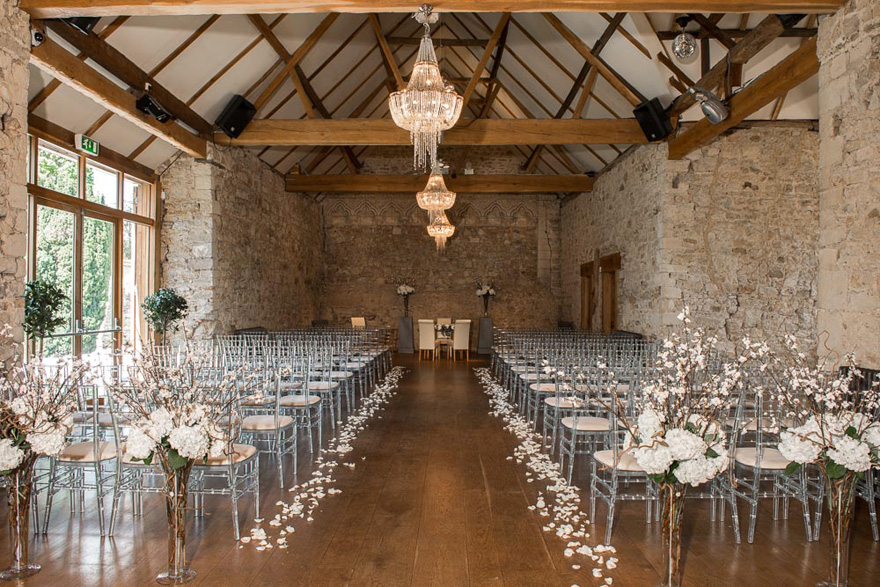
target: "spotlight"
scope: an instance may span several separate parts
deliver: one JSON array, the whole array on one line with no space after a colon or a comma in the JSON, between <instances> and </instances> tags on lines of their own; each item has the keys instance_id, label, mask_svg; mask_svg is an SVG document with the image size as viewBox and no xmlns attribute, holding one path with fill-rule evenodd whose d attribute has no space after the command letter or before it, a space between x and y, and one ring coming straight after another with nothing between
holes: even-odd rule
<instances>
[{"instance_id":1,"label":"spotlight","mask_svg":"<svg viewBox=\"0 0 880 587\"><path fill-rule=\"evenodd\" d=\"M159 123L165 123L171 119L171 115L163 108L159 102L148 94L150 87L148 83L143 94L136 102L136 108L141 111L154 117Z\"/></svg>"},{"instance_id":2,"label":"spotlight","mask_svg":"<svg viewBox=\"0 0 880 587\"><path fill-rule=\"evenodd\" d=\"M680 28L680 32L673 41L672 46L673 53L679 61L686 63L690 63L696 58L698 45L694 36L685 30L692 19L688 16L681 16L675 20Z\"/></svg>"},{"instance_id":3,"label":"spotlight","mask_svg":"<svg viewBox=\"0 0 880 587\"><path fill-rule=\"evenodd\" d=\"M718 124L728 118L729 114L729 110L725 104L712 92L697 86L690 87L688 92L693 95L700 104L702 110L708 121L712 124Z\"/></svg>"}]
</instances>

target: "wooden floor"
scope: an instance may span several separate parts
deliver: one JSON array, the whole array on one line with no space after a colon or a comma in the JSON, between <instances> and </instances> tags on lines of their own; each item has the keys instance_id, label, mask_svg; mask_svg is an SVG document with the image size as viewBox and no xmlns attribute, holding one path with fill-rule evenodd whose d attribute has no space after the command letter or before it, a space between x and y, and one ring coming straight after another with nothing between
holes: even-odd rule
<instances>
[{"instance_id":1,"label":"wooden floor","mask_svg":"<svg viewBox=\"0 0 880 587\"><path fill-rule=\"evenodd\" d=\"M488 403L471 370L485 363L417 362L407 357L397 361L411 369L387 410L358 437L351 459L358 463L354 471L341 466L337 475L342 493L326 499L312 524L299 523L288 550L258 552L251 547L240 548L233 540L228 502L218 496L207 503L212 516L192 522L189 552L198 585L217 586L329 585L422 586L562 586L595 584L587 566L576 572L562 554L565 544L541 530L542 520L527 509L538 491L537 483L526 483L523 469L507 459L516 443L488 413ZM71 516L65 499L57 503L48 537L37 539L33 555L44 571L24 583L28 585L152 585L165 560L167 542L161 501L152 497L142 518L133 518L127 503L116 538L100 539L93 500L88 501L85 513ZM801 586L815 584L821 577L826 558L827 543L805 545L800 513L793 508L789 521L772 521L769 508L761 513L755 544L735 546L730 521L710 523L705 503L688 502L684 535L687 551L685 585ZM614 534L620 565L614 575L614 586L650 586L659 583L660 537L658 525L645 525L642 504L623 503ZM851 586L880 585L880 547L871 541L866 510L857 511ZM269 462L264 465L263 516L272 518L277 500L287 498L278 487ZM244 503L243 528L250 528L251 504ZM4 532L1 551L10 551ZM605 522L602 508L596 526ZM301 466L301 475L309 474L308 466Z\"/></svg>"}]
</instances>

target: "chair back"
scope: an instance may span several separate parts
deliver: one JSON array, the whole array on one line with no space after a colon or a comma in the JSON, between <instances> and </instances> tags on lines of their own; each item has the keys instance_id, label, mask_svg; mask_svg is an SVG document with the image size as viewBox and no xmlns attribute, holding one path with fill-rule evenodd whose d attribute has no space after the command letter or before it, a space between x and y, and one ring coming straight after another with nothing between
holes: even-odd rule
<instances>
[{"instance_id":1,"label":"chair back","mask_svg":"<svg viewBox=\"0 0 880 587\"><path fill-rule=\"evenodd\" d=\"M450 318L437 318L436 323L439 325L451 325L452 323L452 319Z\"/></svg>"},{"instance_id":2,"label":"chair back","mask_svg":"<svg viewBox=\"0 0 880 587\"><path fill-rule=\"evenodd\" d=\"M453 350L469 350L469 344L471 320L456 320L453 329Z\"/></svg>"},{"instance_id":3,"label":"chair back","mask_svg":"<svg viewBox=\"0 0 880 587\"><path fill-rule=\"evenodd\" d=\"M427 320L421 319L418 321L419 331L419 350L433 350L435 345L435 337L434 324L432 320Z\"/></svg>"},{"instance_id":4,"label":"chair back","mask_svg":"<svg viewBox=\"0 0 880 587\"><path fill-rule=\"evenodd\" d=\"M365 317L351 317L351 324L353 328L365 328L366 324Z\"/></svg>"}]
</instances>

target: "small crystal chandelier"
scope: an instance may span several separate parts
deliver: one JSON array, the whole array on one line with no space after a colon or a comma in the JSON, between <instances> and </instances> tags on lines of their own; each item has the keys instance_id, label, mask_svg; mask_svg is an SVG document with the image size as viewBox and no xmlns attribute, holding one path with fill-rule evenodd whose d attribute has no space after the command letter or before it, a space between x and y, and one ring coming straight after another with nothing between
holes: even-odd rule
<instances>
[{"instance_id":1,"label":"small crystal chandelier","mask_svg":"<svg viewBox=\"0 0 880 587\"><path fill-rule=\"evenodd\" d=\"M697 43L695 37L685 30L692 19L688 16L682 16L676 19L676 21L680 28L680 32L674 39L672 45L672 50L677 59L684 63L690 63L696 58L697 50Z\"/></svg>"},{"instance_id":2,"label":"small crystal chandelier","mask_svg":"<svg viewBox=\"0 0 880 587\"><path fill-rule=\"evenodd\" d=\"M430 222L427 228L428 233L435 241L438 251L444 251L447 239L452 237L455 232L455 227L449 221L444 211L429 212Z\"/></svg>"},{"instance_id":3,"label":"small crystal chandelier","mask_svg":"<svg viewBox=\"0 0 880 587\"><path fill-rule=\"evenodd\" d=\"M417 202L420 208L429 212L435 211L440 212L450 209L454 204L456 199L456 193L448 190L439 163L433 168L427 184L424 190L416 194Z\"/></svg>"},{"instance_id":4,"label":"small crystal chandelier","mask_svg":"<svg viewBox=\"0 0 880 587\"><path fill-rule=\"evenodd\" d=\"M410 131L411 142L414 146L414 168L419 169L433 168L436 163L437 149L443 131L453 127L458 120L462 110L463 98L455 92L452 86L446 86L441 74L430 35L430 25L437 22L438 16L432 13L432 6L425 4L420 7L414 18L425 27L425 33L421 40L418 55L406 89L392 93L389 99L389 106L393 119L398 126Z\"/></svg>"}]
</instances>

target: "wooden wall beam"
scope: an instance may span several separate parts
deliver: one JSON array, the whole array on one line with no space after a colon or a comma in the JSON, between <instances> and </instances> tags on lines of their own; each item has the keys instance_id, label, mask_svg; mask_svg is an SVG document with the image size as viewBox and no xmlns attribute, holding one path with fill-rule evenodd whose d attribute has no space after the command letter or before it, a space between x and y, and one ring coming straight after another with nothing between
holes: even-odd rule
<instances>
[{"instance_id":1,"label":"wooden wall beam","mask_svg":"<svg viewBox=\"0 0 880 587\"><path fill-rule=\"evenodd\" d=\"M526 145L549 144L642 144L648 141L635 119L480 119L461 124L444 133L443 145ZM373 145L410 145L409 132L398 128L391 119L345 119L339 120L261 119L252 121L238 139L231 139L219 133L214 135L217 143L244 146L285 146L304 145L308 146Z\"/></svg>"},{"instance_id":2,"label":"wooden wall beam","mask_svg":"<svg viewBox=\"0 0 880 587\"><path fill-rule=\"evenodd\" d=\"M126 91L53 41L46 39L41 45L32 48L30 60L33 64L135 125L195 157L206 157L207 146L205 141L174 122L160 123L151 116L142 113L135 108L135 97Z\"/></svg>"},{"instance_id":3,"label":"wooden wall beam","mask_svg":"<svg viewBox=\"0 0 880 587\"><path fill-rule=\"evenodd\" d=\"M584 175L535 175L519 174L517 175L460 175L455 178L447 177L446 183L450 190L460 193L560 193L587 192L592 189L594 178ZM413 193L423 189L428 179L428 175L297 175L293 174L286 177L286 188L288 192L329 192L392 193L396 192Z\"/></svg>"},{"instance_id":4,"label":"wooden wall beam","mask_svg":"<svg viewBox=\"0 0 880 587\"><path fill-rule=\"evenodd\" d=\"M755 80L729 100L730 116L720 124L712 125L706 120L701 120L677 136L669 140L669 159L680 159L695 149L707 144L727 130L735 126L763 107L816 74L819 69L819 62L816 53L816 39L813 38L771 69Z\"/></svg>"},{"instance_id":5,"label":"wooden wall beam","mask_svg":"<svg viewBox=\"0 0 880 587\"><path fill-rule=\"evenodd\" d=\"M372 12L413 12L414 5L411 0L348 0L344 1L306 0L164 0L160 3L153 0L21 0L21 7L36 18L60 18L79 16L222 14L310 12L316 13L337 12L367 13ZM766 13L780 14L796 12L817 13L833 13L844 5L844 0L670 0L663 2L655 0L434 0L434 7L439 12L648 12L683 13L687 12Z\"/></svg>"}]
</instances>

